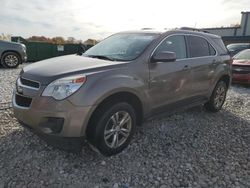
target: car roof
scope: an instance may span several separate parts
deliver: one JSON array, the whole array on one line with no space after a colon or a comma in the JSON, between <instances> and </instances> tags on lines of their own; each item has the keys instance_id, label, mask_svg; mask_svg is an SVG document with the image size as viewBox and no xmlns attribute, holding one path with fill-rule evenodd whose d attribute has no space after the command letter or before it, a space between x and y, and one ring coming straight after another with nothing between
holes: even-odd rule
<instances>
[{"instance_id":1,"label":"car roof","mask_svg":"<svg viewBox=\"0 0 250 188\"><path fill-rule=\"evenodd\" d=\"M170 32L184 34L196 35L212 38L221 38L220 36L212 34L207 32L198 31L194 31L179 29L175 29L177 30L171 30L167 32Z\"/></svg>"},{"instance_id":2,"label":"car roof","mask_svg":"<svg viewBox=\"0 0 250 188\"><path fill-rule=\"evenodd\" d=\"M197 35L206 37L215 38L221 38L220 36L205 32L199 31L194 31L179 29L173 29L171 30L161 30L163 31L157 30L140 30L130 31L118 32L120 33L124 33L131 34L135 33L140 34L150 34L163 35L174 34L176 33L180 34L184 34Z\"/></svg>"},{"instance_id":3,"label":"car roof","mask_svg":"<svg viewBox=\"0 0 250 188\"><path fill-rule=\"evenodd\" d=\"M139 34L162 34L163 32L156 30L134 30L130 31L125 31L119 32L117 33L134 34L132 33Z\"/></svg>"}]
</instances>

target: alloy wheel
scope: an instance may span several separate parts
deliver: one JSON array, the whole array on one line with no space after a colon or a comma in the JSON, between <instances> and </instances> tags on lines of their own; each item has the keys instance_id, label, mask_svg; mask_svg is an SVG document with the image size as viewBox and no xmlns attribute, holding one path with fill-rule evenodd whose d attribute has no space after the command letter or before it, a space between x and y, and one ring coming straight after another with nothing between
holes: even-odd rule
<instances>
[{"instance_id":1,"label":"alloy wheel","mask_svg":"<svg viewBox=\"0 0 250 188\"><path fill-rule=\"evenodd\" d=\"M18 57L17 57L14 55L7 55L4 59L5 64L10 67L15 67L18 63Z\"/></svg>"},{"instance_id":2,"label":"alloy wheel","mask_svg":"<svg viewBox=\"0 0 250 188\"><path fill-rule=\"evenodd\" d=\"M129 113L125 111L119 111L115 113L110 117L105 126L104 135L104 139L107 146L113 149L116 148L117 148L123 144L128 138L130 134L132 126L132 119Z\"/></svg>"},{"instance_id":3,"label":"alloy wheel","mask_svg":"<svg viewBox=\"0 0 250 188\"><path fill-rule=\"evenodd\" d=\"M226 90L223 86L219 86L216 91L214 99L214 104L216 108L220 108L222 106L226 96Z\"/></svg>"}]
</instances>

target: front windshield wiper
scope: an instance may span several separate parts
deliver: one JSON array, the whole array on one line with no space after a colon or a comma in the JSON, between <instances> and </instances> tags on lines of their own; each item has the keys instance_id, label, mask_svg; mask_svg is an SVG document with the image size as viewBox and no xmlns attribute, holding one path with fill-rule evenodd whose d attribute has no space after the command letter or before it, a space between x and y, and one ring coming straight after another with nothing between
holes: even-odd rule
<instances>
[{"instance_id":1,"label":"front windshield wiper","mask_svg":"<svg viewBox=\"0 0 250 188\"><path fill-rule=\"evenodd\" d=\"M105 60L116 61L116 59L108 57L109 56L101 55L87 55L87 57L96 58Z\"/></svg>"}]
</instances>

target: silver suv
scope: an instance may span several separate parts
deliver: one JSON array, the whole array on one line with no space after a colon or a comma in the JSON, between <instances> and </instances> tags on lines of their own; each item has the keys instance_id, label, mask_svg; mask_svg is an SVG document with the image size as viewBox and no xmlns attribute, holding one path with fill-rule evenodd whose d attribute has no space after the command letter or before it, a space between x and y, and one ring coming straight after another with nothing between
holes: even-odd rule
<instances>
[{"instance_id":1,"label":"silver suv","mask_svg":"<svg viewBox=\"0 0 250 188\"><path fill-rule=\"evenodd\" d=\"M26 47L24 44L12 42L4 41L0 40L0 63L3 67L8 68L15 68L19 66L19 64L20 64L27 61Z\"/></svg>"},{"instance_id":2,"label":"silver suv","mask_svg":"<svg viewBox=\"0 0 250 188\"><path fill-rule=\"evenodd\" d=\"M103 154L108 156L121 152L130 142L136 126L141 125L142 121L163 112L171 111L203 104L208 111L216 112L220 110L225 100L227 91L231 81L231 59L220 37L202 32L183 30L174 30L163 33L146 31L132 32L124 32L113 35L99 43L81 55L71 55L54 58L29 65L24 68L19 75L13 97L13 105L15 116L21 124L54 142L67 139L67 144L56 144L61 147L72 147L70 143L81 143L84 137Z\"/></svg>"}]
</instances>

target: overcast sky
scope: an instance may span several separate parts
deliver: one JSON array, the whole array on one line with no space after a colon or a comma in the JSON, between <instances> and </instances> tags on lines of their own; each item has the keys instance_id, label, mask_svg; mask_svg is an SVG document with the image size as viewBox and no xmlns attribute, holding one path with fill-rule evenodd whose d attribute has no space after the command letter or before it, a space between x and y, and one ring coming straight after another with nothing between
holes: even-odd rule
<instances>
[{"instance_id":1,"label":"overcast sky","mask_svg":"<svg viewBox=\"0 0 250 188\"><path fill-rule=\"evenodd\" d=\"M159 0L88 0L90 1L77 0L0 0L0 33L16 35L26 37L37 35L42 35L50 37L56 36L71 37L84 40L89 38L102 39L115 32L127 30L136 30L147 27L155 28L159 29L185 26L201 28L202 27L211 27L230 26L230 24L240 23L241 11L250 11L250 0Z\"/></svg>"}]
</instances>

